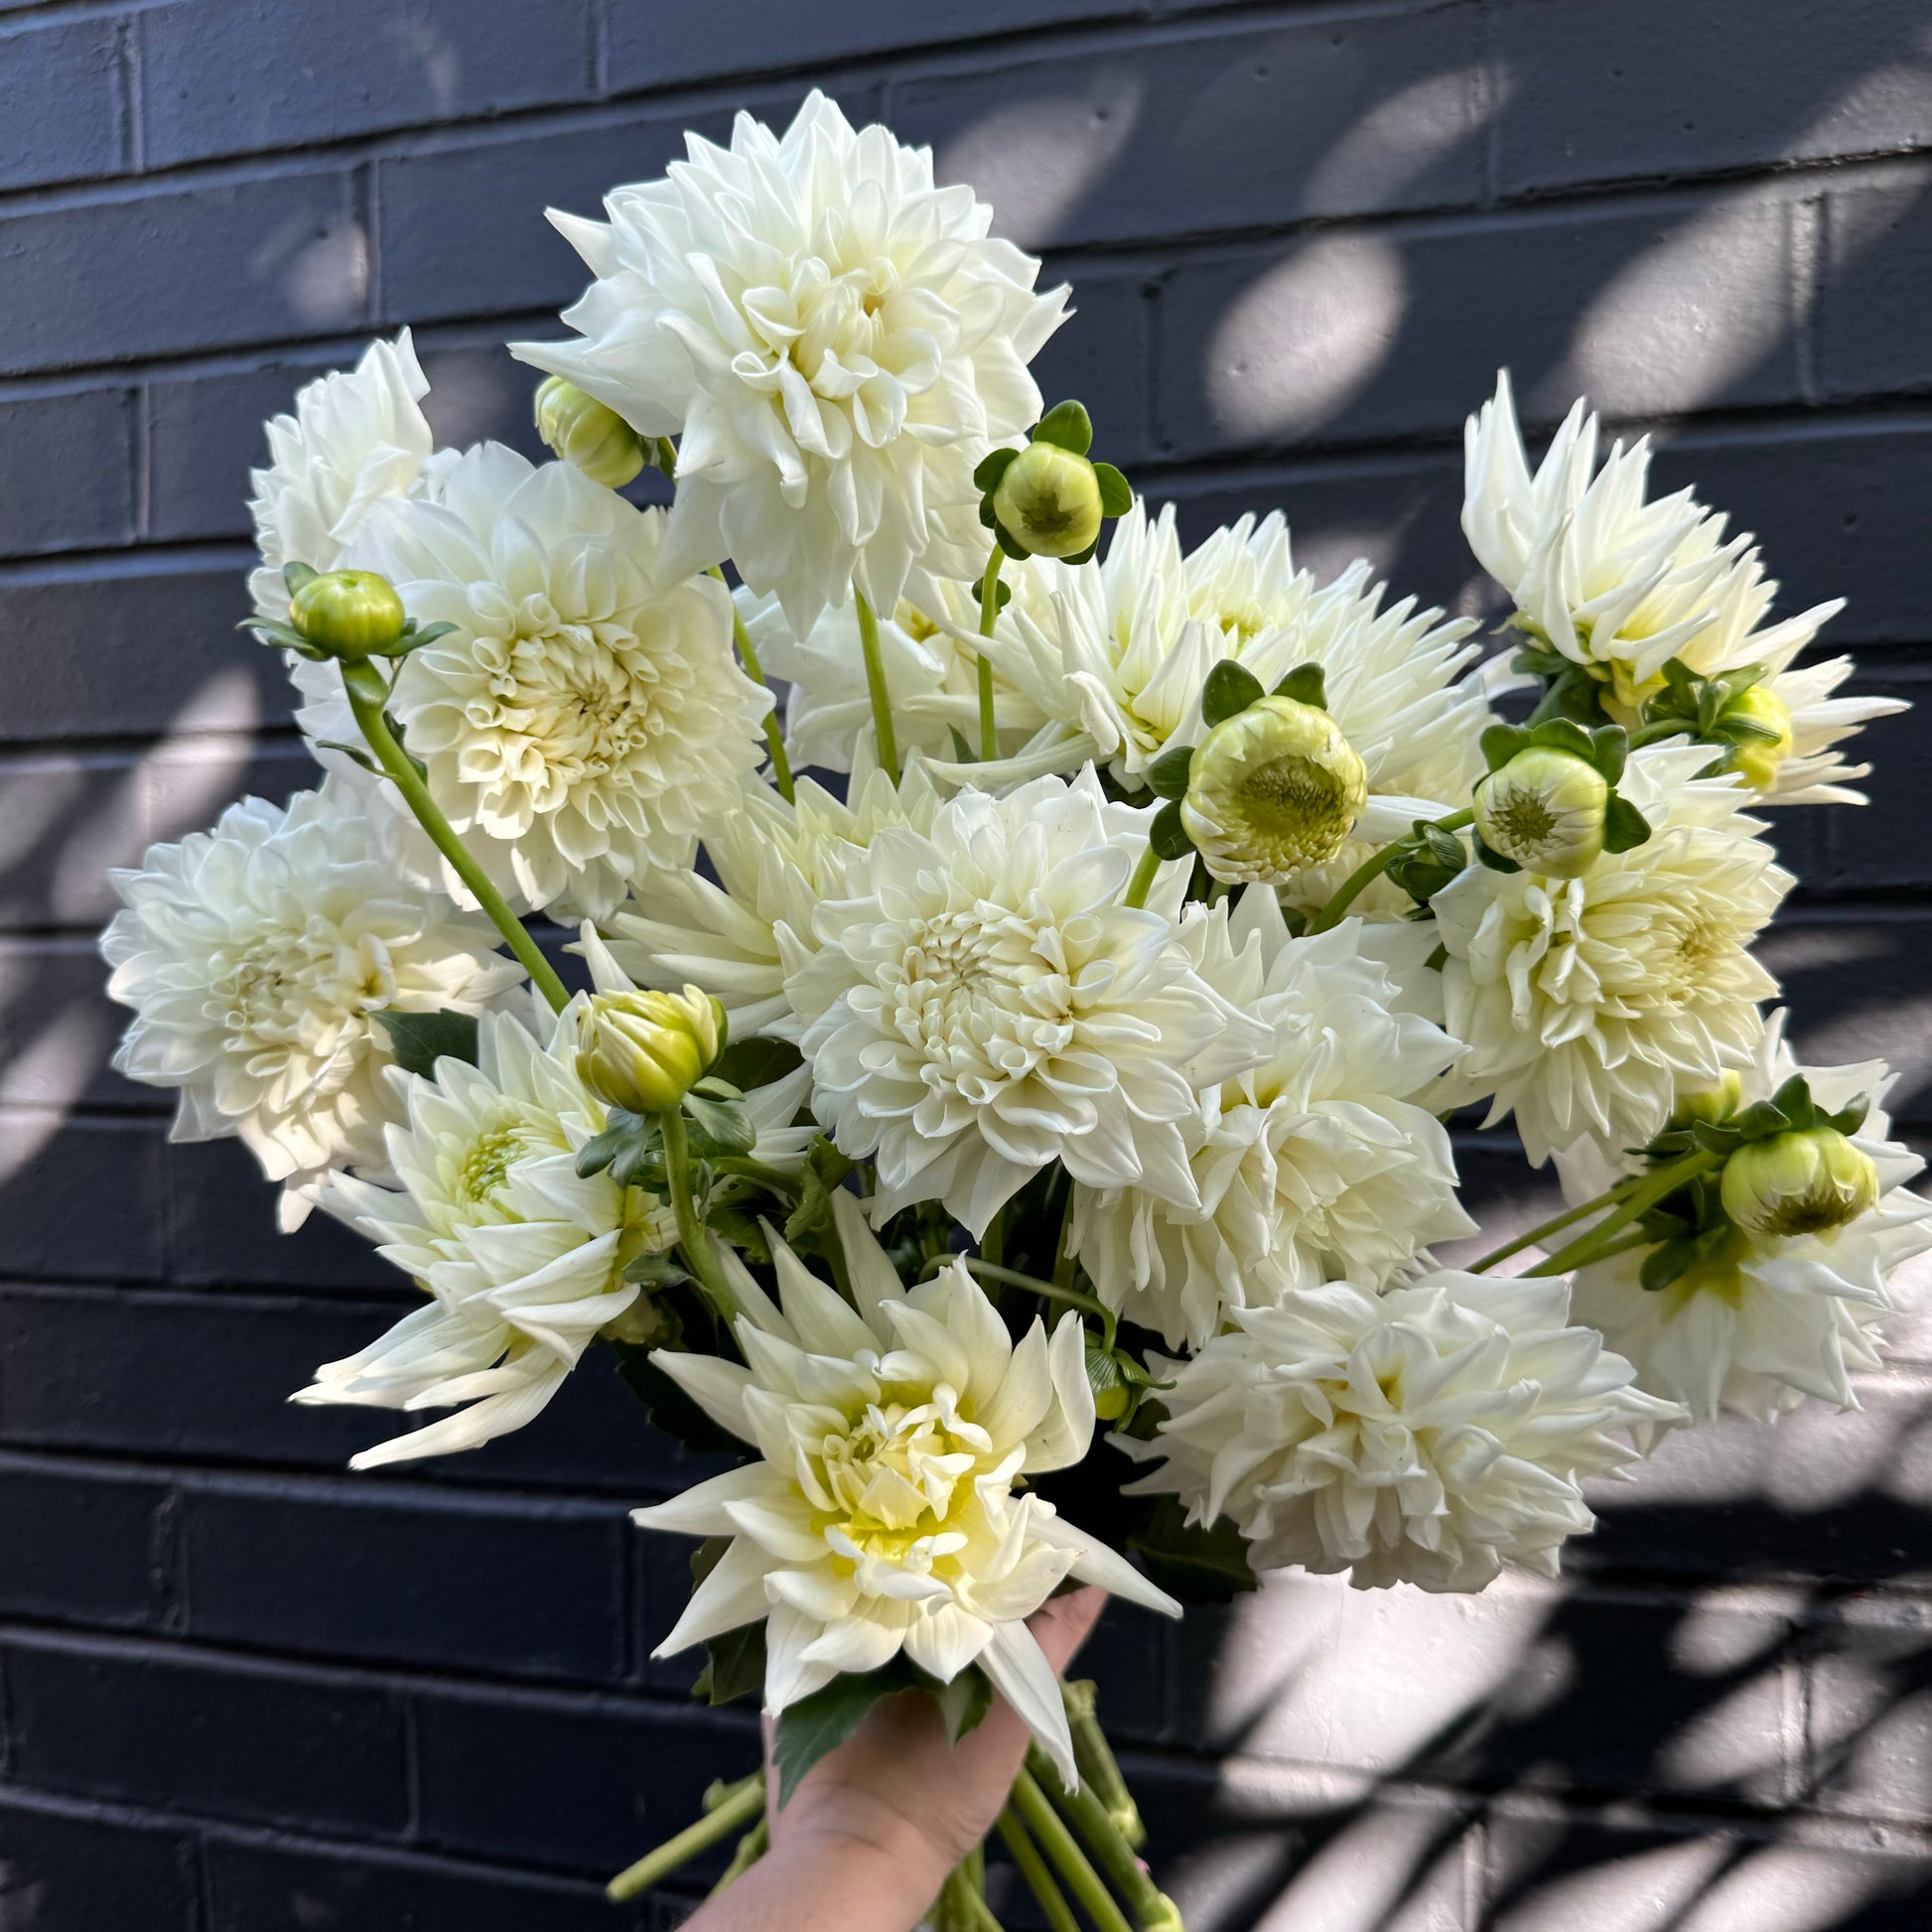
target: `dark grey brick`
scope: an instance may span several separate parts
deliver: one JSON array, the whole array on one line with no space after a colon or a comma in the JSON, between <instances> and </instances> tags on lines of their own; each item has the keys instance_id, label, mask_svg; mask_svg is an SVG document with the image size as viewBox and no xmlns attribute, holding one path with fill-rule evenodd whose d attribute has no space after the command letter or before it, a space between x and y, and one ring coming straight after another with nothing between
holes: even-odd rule
<instances>
[{"instance_id":1,"label":"dark grey brick","mask_svg":"<svg viewBox=\"0 0 1932 1932\"><path fill-rule=\"evenodd\" d=\"M365 316L368 278L366 238L360 230L346 169L207 183L161 192L142 188L71 207L16 211L0 217L0 373L90 365L354 327Z\"/></svg>"},{"instance_id":2,"label":"dark grey brick","mask_svg":"<svg viewBox=\"0 0 1932 1932\"><path fill-rule=\"evenodd\" d=\"M932 144L941 178L969 181L995 208L995 228L1029 245L1105 242L1242 229L1366 210L1474 204L1482 192L1483 141L1479 106L1479 11L1464 5L1110 43L1081 53L898 82L890 96L894 129L905 140Z\"/></svg>"},{"instance_id":3,"label":"dark grey brick","mask_svg":"<svg viewBox=\"0 0 1932 1932\"><path fill-rule=\"evenodd\" d=\"M1152 345L1152 312L1158 289L1144 275L1084 275L1072 270L1074 316L1043 346L1031 367L1048 407L1063 397L1076 397L1087 405L1096 426L1095 456L1130 467L1151 454L1152 434L1149 380ZM1041 289L1052 287L1060 278L1050 262L1038 282Z\"/></svg>"},{"instance_id":4,"label":"dark grey brick","mask_svg":"<svg viewBox=\"0 0 1932 1932\"><path fill-rule=\"evenodd\" d=\"M0 1613L111 1626L157 1626L164 1622L175 1599L169 1537L169 1491L166 1480L76 1464L55 1464L11 1454L0 1456L0 1532L11 1555L0 1580Z\"/></svg>"},{"instance_id":5,"label":"dark grey brick","mask_svg":"<svg viewBox=\"0 0 1932 1932\"><path fill-rule=\"evenodd\" d=\"M135 479L130 400L125 389L113 388L15 398L0 404L0 451L4 451L5 477L0 483L0 555L17 556L117 545L129 541L133 532ZM4 71L5 44L0 42L0 71Z\"/></svg>"},{"instance_id":6,"label":"dark grey brick","mask_svg":"<svg viewBox=\"0 0 1932 1932\"><path fill-rule=\"evenodd\" d=\"M0 152L0 188L16 189L112 174L124 166L126 146L120 58L121 23L109 16L38 24L28 22L0 37L0 124L9 130L5 150Z\"/></svg>"},{"instance_id":7,"label":"dark grey brick","mask_svg":"<svg viewBox=\"0 0 1932 1932\"><path fill-rule=\"evenodd\" d=\"M158 1279L165 1263L158 1136L147 1125L83 1119L65 1121L52 1112L0 1111L0 1276L65 1280L125 1281Z\"/></svg>"},{"instance_id":8,"label":"dark grey brick","mask_svg":"<svg viewBox=\"0 0 1932 1932\"><path fill-rule=\"evenodd\" d=\"M73 1103L117 1103L130 1095L159 1109L164 1099L158 1091L131 1086L107 1066L126 1012L105 999L106 966L89 940L0 941L0 1106L61 1107Z\"/></svg>"},{"instance_id":9,"label":"dark grey brick","mask_svg":"<svg viewBox=\"0 0 1932 1932\"><path fill-rule=\"evenodd\" d=\"M1932 138L1932 98L1923 82L1923 13L1911 0L1788 0L1770 17L1750 0L1713 0L1689 9L1661 0L1626 0L1611 9L1577 5L1568 0L1502 0L1490 10L1495 83L1504 97L1498 128L1498 189L1506 194L1626 177L1663 176L1918 146Z\"/></svg>"},{"instance_id":10,"label":"dark grey brick","mask_svg":"<svg viewBox=\"0 0 1932 1932\"><path fill-rule=\"evenodd\" d=\"M4 1877L0 1879L0 1908L24 1928L57 1932L130 1932L137 1926L159 1932L200 1932L196 1846L188 1835L94 1816L67 1815L34 1803L30 1793L0 1793L0 1861L4 1861Z\"/></svg>"},{"instance_id":11,"label":"dark grey brick","mask_svg":"<svg viewBox=\"0 0 1932 1932\"><path fill-rule=\"evenodd\" d=\"M1825 244L1817 318L1819 385L1828 397L1920 391L1932 386L1932 349L1919 323L1932 299L1932 270L1927 264L1932 243L1932 173L1922 166L1843 181L1824 198Z\"/></svg>"},{"instance_id":12,"label":"dark grey brick","mask_svg":"<svg viewBox=\"0 0 1932 1932\"><path fill-rule=\"evenodd\" d=\"M108 1640L21 1636L0 1645L7 1680L14 1776L26 1784L242 1820L301 1823L394 1836L409 1817L403 1715L398 1697L385 1690L273 1665Z\"/></svg>"},{"instance_id":13,"label":"dark grey brick","mask_svg":"<svg viewBox=\"0 0 1932 1932\"><path fill-rule=\"evenodd\" d=\"M1404 226L1326 229L1277 248L1186 263L1166 282L1159 307L1156 391L1158 445L1175 455L1451 433L1493 387L1498 366L1510 366L1531 415L1557 417L1580 392L1612 417L1796 399L1802 381L1789 314L1790 204L1766 199L1723 209L1689 199ZM1751 326L1712 338L1711 317L1727 311L1751 316Z\"/></svg>"},{"instance_id":14,"label":"dark grey brick","mask_svg":"<svg viewBox=\"0 0 1932 1932\"><path fill-rule=\"evenodd\" d=\"M553 1699L521 1694L425 1691L414 1698L423 1837L450 1850L606 1872L620 1868L696 1817L698 1797L713 1778L738 1779L757 1764L761 1748L754 1710L734 1707L721 1714L705 1706Z\"/></svg>"},{"instance_id":15,"label":"dark grey brick","mask_svg":"<svg viewBox=\"0 0 1932 1932\"><path fill-rule=\"evenodd\" d=\"M189 1632L201 1638L268 1645L310 1655L378 1658L532 1677L608 1682L622 1670L627 1649L621 1583L623 1544L634 1533L620 1508L458 1497L363 1477L335 1483L192 1480L182 1490Z\"/></svg>"},{"instance_id":16,"label":"dark grey brick","mask_svg":"<svg viewBox=\"0 0 1932 1932\"><path fill-rule=\"evenodd\" d=\"M217 1843L207 1849L208 1898L207 1932L621 1932L640 1923L635 1913L614 1913L599 1884L542 1879L426 1859L389 1858L321 1847L279 1847Z\"/></svg>"},{"instance_id":17,"label":"dark grey brick","mask_svg":"<svg viewBox=\"0 0 1932 1932\"><path fill-rule=\"evenodd\" d=\"M184 552L128 559L128 567L80 574L50 569L0 580L0 670L11 692L0 740L160 734L190 707L219 697L228 715L277 721L292 713L290 691L279 654L264 649L234 626L248 613L243 557L211 559ZM214 678L225 676L240 688L211 688Z\"/></svg>"},{"instance_id":18,"label":"dark grey brick","mask_svg":"<svg viewBox=\"0 0 1932 1932\"><path fill-rule=\"evenodd\" d=\"M1868 809L1833 807L1824 815L1817 868L1805 881L1812 892L1846 892L1919 885L1925 873L1910 840L1874 836L1875 827L1921 825L1932 808L1932 757L1928 757L1925 723L1919 712L1878 720L1866 728L1858 743L1859 753L1872 761L1873 771L1859 784L1872 801ZM1855 688L1875 694L1903 698L1922 707L1932 696L1932 683L1888 680L1881 662L1869 660Z\"/></svg>"},{"instance_id":19,"label":"dark grey brick","mask_svg":"<svg viewBox=\"0 0 1932 1932\"><path fill-rule=\"evenodd\" d=\"M259 0L195 0L139 13L144 159L151 169L249 150L297 148L386 129L483 116L582 96L589 88L592 66L592 0L341 0L328 8L291 10Z\"/></svg>"}]
</instances>

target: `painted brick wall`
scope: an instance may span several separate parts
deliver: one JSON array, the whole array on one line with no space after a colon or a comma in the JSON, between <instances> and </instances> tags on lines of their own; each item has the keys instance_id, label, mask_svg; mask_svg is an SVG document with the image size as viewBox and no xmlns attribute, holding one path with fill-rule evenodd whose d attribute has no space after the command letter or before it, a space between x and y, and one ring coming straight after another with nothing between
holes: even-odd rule
<instances>
[{"instance_id":1,"label":"painted brick wall","mask_svg":"<svg viewBox=\"0 0 1932 1932\"><path fill-rule=\"evenodd\" d=\"M681 1592L679 1553L629 1532L624 1506L685 1479L603 1367L590 1366L536 1428L480 1455L383 1479L341 1472L366 1423L284 1407L283 1394L404 1305L399 1284L334 1230L275 1237L268 1194L235 1147L171 1149L154 1096L118 1082L91 935L110 905L103 873L250 787L279 796L304 775L276 663L241 637L245 475L265 415L375 330L416 324L444 440L526 436L527 378L495 350L577 291L581 270L539 216L659 169L687 125L718 135L740 105L782 116L813 81L934 149L1077 285L1081 320L1042 357L1045 388L1086 397L1118 458L1196 532L1243 508L1286 507L1309 559L1329 568L1362 549L1428 600L1485 608L1455 529L1458 424L1504 360L1545 425L1585 386L1619 425L1659 431L1665 482L1696 480L1764 539L1793 605L1845 591L1867 686L1915 695L1932 662L1925 538L1932 500L1932 29L1921 0L1371 0L1260 5L1106 0L51 0L0 6L0 1926L46 1932L510 1932L614 1927L597 1879L682 1821L703 1782L750 1760L747 1722L700 1714L648 1650ZM1121 1617L1097 1663L1195 1928L1920 1927L1932 1902L1932 1321L1919 1322L1858 1415L1697 1436L1601 1498L1603 1528L1559 1588L1513 1584L1475 1601L1361 1595L1293 1577L1184 1636ZM1768 945L1817 1056L1891 1055L1911 1127L1932 1133L1932 766L1911 717L1872 730L1873 809L1800 814L1783 836L1806 884ZM1513 1170L1472 1140L1467 1169L1492 1197Z\"/></svg>"}]
</instances>

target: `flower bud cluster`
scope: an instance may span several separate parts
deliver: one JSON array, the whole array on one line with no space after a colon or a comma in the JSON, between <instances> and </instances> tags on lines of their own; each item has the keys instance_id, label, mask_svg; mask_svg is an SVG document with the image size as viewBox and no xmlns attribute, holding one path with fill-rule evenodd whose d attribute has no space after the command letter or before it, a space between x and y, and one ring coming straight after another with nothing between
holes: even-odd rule
<instances>
[{"instance_id":1,"label":"flower bud cluster","mask_svg":"<svg viewBox=\"0 0 1932 1932\"><path fill-rule=\"evenodd\" d=\"M722 1004L689 984L680 995L656 991L597 994L580 1011L575 1068L585 1087L607 1104L636 1115L656 1115L672 1110L720 1057L729 1033Z\"/></svg>"}]
</instances>

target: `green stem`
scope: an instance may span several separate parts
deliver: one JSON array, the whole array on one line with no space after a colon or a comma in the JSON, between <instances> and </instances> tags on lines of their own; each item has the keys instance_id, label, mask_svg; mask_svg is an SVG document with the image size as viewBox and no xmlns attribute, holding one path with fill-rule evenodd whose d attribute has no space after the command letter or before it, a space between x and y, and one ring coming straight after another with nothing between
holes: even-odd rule
<instances>
[{"instance_id":1,"label":"green stem","mask_svg":"<svg viewBox=\"0 0 1932 1932\"><path fill-rule=\"evenodd\" d=\"M1641 1175L1628 1177L1611 1188L1582 1204L1536 1225L1504 1245L1469 1264L1465 1272L1479 1273L1540 1242L1543 1238L1594 1213L1620 1199L1641 1182Z\"/></svg>"},{"instance_id":2,"label":"green stem","mask_svg":"<svg viewBox=\"0 0 1932 1932\"><path fill-rule=\"evenodd\" d=\"M1173 1901L1160 1891L1094 1791L1084 1784L1068 1793L1049 1774L1051 1767L1036 1749L1029 1753L1029 1765L1036 1780L1042 1780L1052 1802L1098 1861L1108 1882L1125 1901L1141 1932L1179 1932L1179 1914Z\"/></svg>"},{"instance_id":3,"label":"green stem","mask_svg":"<svg viewBox=\"0 0 1932 1932\"><path fill-rule=\"evenodd\" d=\"M1062 1683L1062 1697L1071 1731L1077 1767L1084 1784L1093 1789L1128 1846L1137 1851L1145 1841L1146 1828L1096 1714L1097 1687L1092 1680L1073 1680Z\"/></svg>"},{"instance_id":4,"label":"green stem","mask_svg":"<svg viewBox=\"0 0 1932 1932\"><path fill-rule=\"evenodd\" d=\"M732 1860L712 1890L713 1896L724 1890L754 1865L768 1851L769 1837L768 1817L761 1814L753 1827L740 1841Z\"/></svg>"},{"instance_id":5,"label":"green stem","mask_svg":"<svg viewBox=\"0 0 1932 1932\"><path fill-rule=\"evenodd\" d=\"M1599 1258L1596 1252L1606 1238L1634 1221L1688 1179L1721 1164L1722 1156L1699 1149L1651 1173L1627 1196L1622 1205L1585 1233L1525 1273L1538 1276L1566 1273Z\"/></svg>"},{"instance_id":6,"label":"green stem","mask_svg":"<svg viewBox=\"0 0 1932 1932\"><path fill-rule=\"evenodd\" d=\"M1304 937L1329 929L1338 922L1354 899L1385 871L1407 839L1406 835L1381 849L1349 876L1328 902L1312 916L1304 930ZM1473 809L1465 809L1434 822L1447 831L1460 830L1473 823Z\"/></svg>"},{"instance_id":7,"label":"green stem","mask_svg":"<svg viewBox=\"0 0 1932 1932\"><path fill-rule=\"evenodd\" d=\"M1162 860L1150 842L1131 879L1123 901L1126 906L1137 909L1144 907Z\"/></svg>"},{"instance_id":8,"label":"green stem","mask_svg":"<svg viewBox=\"0 0 1932 1932\"><path fill-rule=\"evenodd\" d=\"M896 787L899 781L900 770L891 712L890 697L880 645L877 619L867 599L855 586L854 591L864 661L876 735L879 763Z\"/></svg>"},{"instance_id":9,"label":"green stem","mask_svg":"<svg viewBox=\"0 0 1932 1932\"><path fill-rule=\"evenodd\" d=\"M1098 1932L1134 1932L1122 1910L1031 1772L1023 1767L1012 1789L1012 1802L1035 1840L1051 1862Z\"/></svg>"},{"instance_id":10,"label":"green stem","mask_svg":"<svg viewBox=\"0 0 1932 1932\"><path fill-rule=\"evenodd\" d=\"M1096 1297L983 1260L980 1256L967 1255L960 1257L976 1276L985 1276L1004 1284L1021 1287L1044 1298L1058 1302L1093 1316L1102 1322L1105 1330L1104 1343L1111 1351L1117 1318Z\"/></svg>"},{"instance_id":11,"label":"green stem","mask_svg":"<svg viewBox=\"0 0 1932 1932\"><path fill-rule=\"evenodd\" d=\"M606 1894L613 1903L623 1903L644 1893L692 1859L751 1825L765 1804L765 1780L762 1768L729 1788L727 1795L705 1816L646 1855L609 1882Z\"/></svg>"},{"instance_id":12,"label":"green stem","mask_svg":"<svg viewBox=\"0 0 1932 1932\"><path fill-rule=\"evenodd\" d=\"M681 1247L690 1271L729 1329L741 1313L736 1298L724 1276L708 1234L699 1219L691 1182L688 1142L681 1110L673 1108L655 1116L662 1137L667 1182L674 1208Z\"/></svg>"},{"instance_id":13,"label":"green stem","mask_svg":"<svg viewBox=\"0 0 1932 1932\"><path fill-rule=\"evenodd\" d=\"M778 727L775 700L772 709L765 717L763 728L776 787L787 803L794 799L793 778ZM731 598L734 638L747 673L770 695L770 688L735 599ZM721 583L725 582L721 567L713 566L709 574Z\"/></svg>"},{"instance_id":14,"label":"green stem","mask_svg":"<svg viewBox=\"0 0 1932 1932\"><path fill-rule=\"evenodd\" d=\"M344 663L344 683L357 726L381 765L429 837L505 939L513 953L556 1013L562 1011L571 996L529 933L449 823L417 769L393 734L384 715L389 692L380 673L367 661Z\"/></svg>"},{"instance_id":15,"label":"green stem","mask_svg":"<svg viewBox=\"0 0 1932 1932\"><path fill-rule=\"evenodd\" d=\"M1054 1878L1052 1871L1028 1834L1017 1812L1010 1803L999 1815L996 1826L1014 1863L1036 1900L1051 1932L1080 1932L1078 1921Z\"/></svg>"},{"instance_id":16,"label":"green stem","mask_svg":"<svg viewBox=\"0 0 1932 1932\"><path fill-rule=\"evenodd\" d=\"M990 659L982 652L977 661L977 678L980 732L980 758L990 762L998 758L999 752L994 700L993 671ZM999 607L997 589L1005 557L1003 548L995 542L981 583L979 597L979 635L990 638L993 634Z\"/></svg>"},{"instance_id":17,"label":"green stem","mask_svg":"<svg viewBox=\"0 0 1932 1932\"><path fill-rule=\"evenodd\" d=\"M1056 1242L1052 1282L1056 1290L1071 1291L1078 1260L1070 1249L1069 1242L1075 1202L1075 1184L1068 1175L1067 1191Z\"/></svg>"}]
</instances>

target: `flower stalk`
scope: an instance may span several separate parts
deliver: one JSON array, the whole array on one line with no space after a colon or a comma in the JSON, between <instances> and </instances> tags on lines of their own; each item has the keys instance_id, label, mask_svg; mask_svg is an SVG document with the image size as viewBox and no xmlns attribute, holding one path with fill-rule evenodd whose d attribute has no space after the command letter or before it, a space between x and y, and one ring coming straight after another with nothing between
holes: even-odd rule
<instances>
[{"instance_id":1,"label":"flower stalk","mask_svg":"<svg viewBox=\"0 0 1932 1932\"><path fill-rule=\"evenodd\" d=\"M746 1830L762 1811L765 1801L765 1778L762 1768L727 1787L707 1814L650 1852L610 1881L605 1891L612 1903L624 1903L645 1893L686 1863L734 1834Z\"/></svg>"},{"instance_id":2,"label":"flower stalk","mask_svg":"<svg viewBox=\"0 0 1932 1932\"><path fill-rule=\"evenodd\" d=\"M1038 1903L1050 1932L1082 1932L1077 1918L1061 1890L1048 1864L1034 1842L1011 1802L1002 1811L995 1825L1020 1874Z\"/></svg>"},{"instance_id":3,"label":"flower stalk","mask_svg":"<svg viewBox=\"0 0 1932 1932\"><path fill-rule=\"evenodd\" d=\"M981 760L990 762L998 758L999 752L991 660L982 652L977 659L977 681ZM992 637L999 609L998 587L1005 556L1003 548L995 542L979 590L979 634L984 638Z\"/></svg>"},{"instance_id":4,"label":"flower stalk","mask_svg":"<svg viewBox=\"0 0 1932 1932\"><path fill-rule=\"evenodd\" d=\"M775 787L788 804L794 800L794 781L780 732L774 698L773 706L764 719L763 730ZM732 615L734 639L741 659L749 676L770 693L770 686L737 604L733 598ZM714 565L709 574L722 584L724 580L722 569Z\"/></svg>"},{"instance_id":5,"label":"flower stalk","mask_svg":"<svg viewBox=\"0 0 1932 1932\"><path fill-rule=\"evenodd\" d=\"M876 737L879 764L896 787L900 780L900 769L891 710L890 695L879 638L877 618L868 599L855 585L853 590Z\"/></svg>"},{"instance_id":6,"label":"flower stalk","mask_svg":"<svg viewBox=\"0 0 1932 1932\"><path fill-rule=\"evenodd\" d=\"M680 1248L699 1286L728 1328L738 1319L740 1310L737 1299L724 1277L708 1232L699 1219L691 1178L688 1139L681 1110L675 1107L655 1116L662 1139L667 1182L676 1216Z\"/></svg>"},{"instance_id":7,"label":"flower stalk","mask_svg":"<svg viewBox=\"0 0 1932 1932\"><path fill-rule=\"evenodd\" d=\"M1327 930L1337 923L1360 894L1385 872L1407 842L1406 838L1392 842L1373 855L1351 874L1323 907L1311 918L1305 930L1307 936ZM1473 809L1465 809L1435 822L1443 831L1453 832L1473 824Z\"/></svg>"},{"instance_id":8,"label":"flower stalk","mask_svg":"<svg viewBox=\"0 0 1932 1932\"><path fill-rule=\"evenodd\" d=\"M1133 1926L1030 1769L1022 1769L1012 1788L1012 1804L1037 1845L1049 1859L1097 1932L1134 1932Z\"/></svg>"},{"instance_id":9,"label":"flower stalk","mask_svg":"<svg viewBox=\"0 0 1932 1932\"><path fill-rule=\"evenodd\" d=\"M1602 1193L1533 1226L1508 1242L1467 1265L1466 1272L1479 1274L1522 1251L1591 1215L1621 1199L1642 1182L1644 1175L1632 1175L1624 1178Z\"/></svg>"},{"instance_id":10,"label":"flower stalk","mask_svg":"<svg viewBox=\"0 0 1932 1932\"><path fill-rule=\"evenodd\" d=\"M1050 1767L1036 1748L1029 1753L1029 1764L1036 1782L1051 1795L1051 1801L1098 1862L1114 1891L1125 1901L1139 1932L1184 1932L1177 1907L1157 1886L1092 1787L1084 1781L1069 1793L1055 1779L1044 1779Z\"/></svg>"},{"instance_id":11,"label":"flower stalk","mask_svg":"<svg viewBox=\"0 0 1932 1932\"><path fill-rule=\"evenodd\" d=\"M1161 857L1151 841L1130 880L1123 902L1126 906L1136 909L1143 909L1162 861Z\"/></svg>"},{"instance_id":12,"label":"flower stalk","mask_svg":"<svg viewBox=\"0 0 1932 1932\"><path fill-rule=\"evenodd\" d=\"M725 1890L763 1857L769 1846L769 1816L761 1813L750 1831L742 1837L726 1869L713 1888L713 1895Z\"/></svg>"},{"instance_id":13,"label":"flower stalk","mask_svg":"<svg viewBox=\"0 0 1932 1932\"><path fill-rule=\"evenodd\" d=\"M388 687L372 663L364 660L343 662L344 683L357 726L382 769L396 786L419 823L493 923L555 1012L561 1012L571 996L525 927L449 823L412 759L395 738L385 716Z\"/></svg>"},{"instance_id":14,"label":"flower stalk","mask_svg":"<svg viewBox=\"0 0 1932 1932\"><path fill-rule=\"evenodd\" d=\"M1067 1714L1076 1760L1083 1783L1095 1792L1114 1826L1129 1847L1137 1852L1146 1839L1146 1829L1097 1715L1097 1685L1091 1680L1073 1680L1062 1683L1062 1703Z\"/></svg>"},{"instance_id":15,"label":"flower stalk","mask_svg":"<svg viewBox=\"0 0 1932 1932\"><path fill-rule=\"evenodd\" d=\"M1540 1276L1567 1273L1603 1257L1608 1239L1639 1218L1686 1181L1722 1164L1722 1156L1700 1149L1688 1154L1649 1174L1625 1197L1622 1204L1589 1229L1525 1273Z\"/></svg>"}]
</instances>

